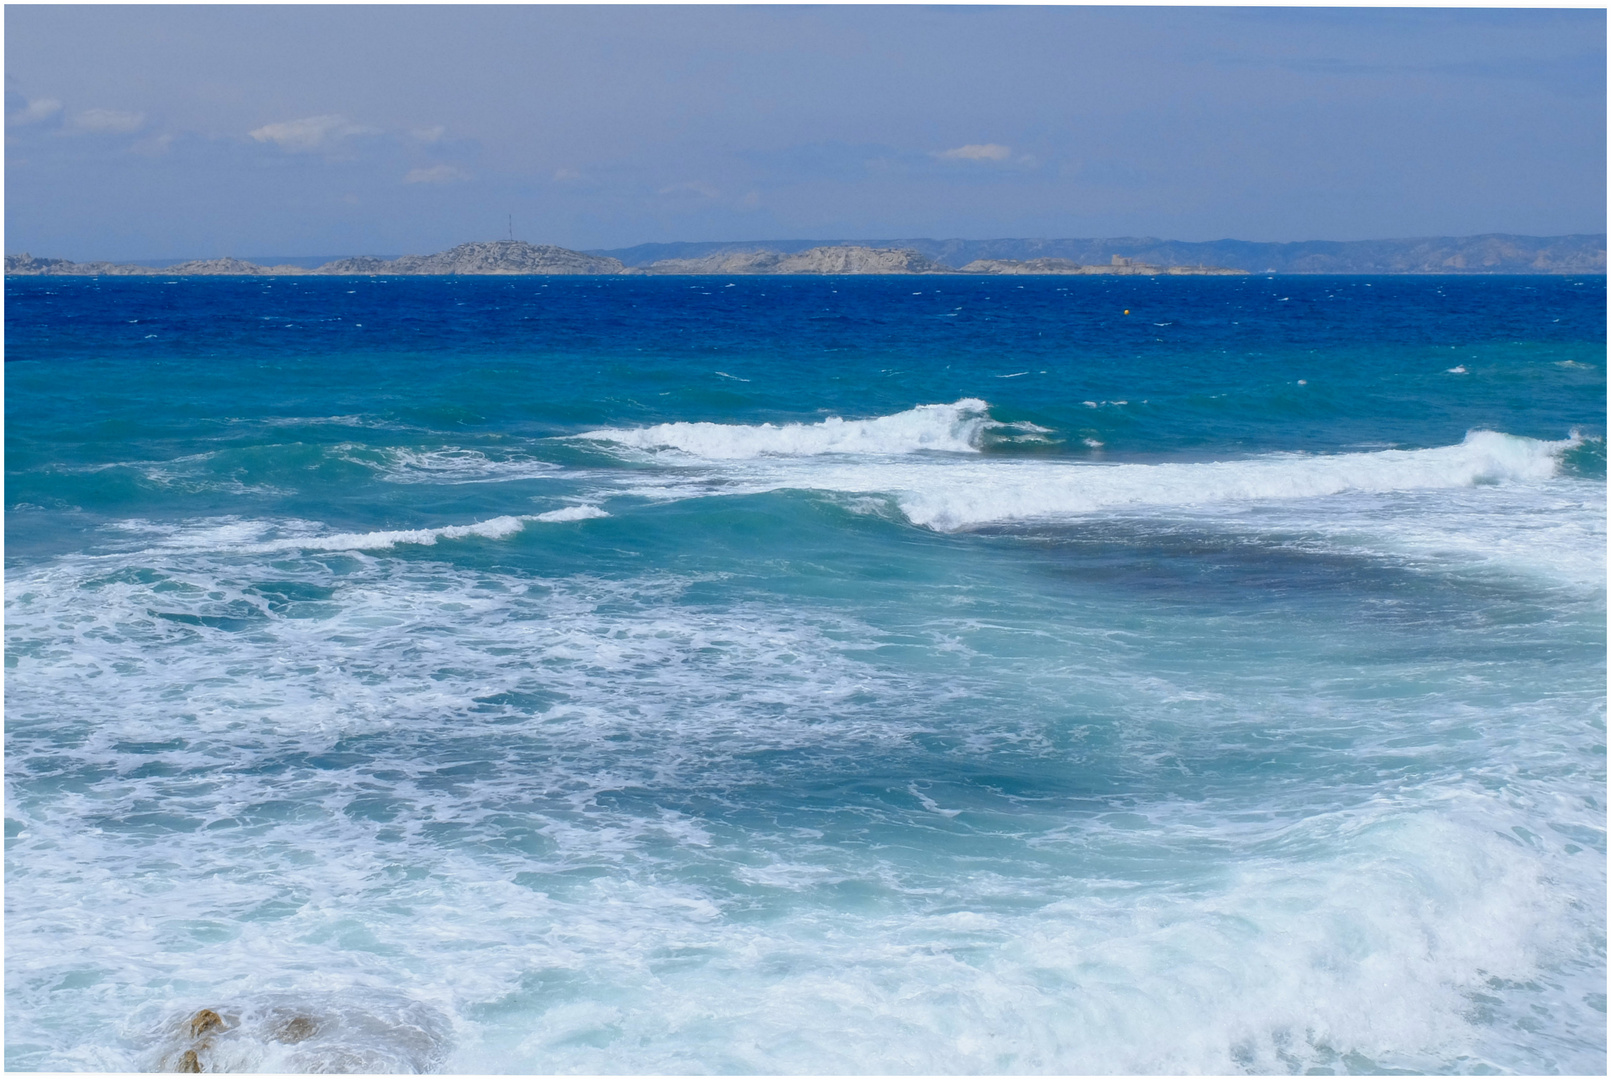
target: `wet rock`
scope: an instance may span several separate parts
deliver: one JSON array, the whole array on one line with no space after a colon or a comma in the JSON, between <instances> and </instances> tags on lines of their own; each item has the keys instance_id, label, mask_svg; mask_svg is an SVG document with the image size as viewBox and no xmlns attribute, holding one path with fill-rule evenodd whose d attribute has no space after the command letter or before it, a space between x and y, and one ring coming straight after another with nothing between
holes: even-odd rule
<instances>
[{"instance_id":1,"label":"wet rock","mask_svg":"<svg viewBox=\"0 0 1611 1080\"><path fill-rule=\"evenodd\" d=\"M270 1037L281 1043L293 1044L301 1042L318 1034L319 1024L309 1017L299 1015L287 1019L272 1032Z\"/></svg>"},{"instance_id":2,"label":"wet rock","mask_svg":"<svg viewBox=\"0 0 1611 1080\"><path fill-rule=\"evenodd\" d=\"M203 1071L195 1050L187 1050L181 1056L176 1071L182 1073L199 1073Z\"/></svg>"},{"instance_id":3,"label":"wet rock","mask_svg":"<svg viewBox=\"0 0 1611 1080\"><path fill-rule=\"evenodd\" d=\"M216 1012L209 1009L203 1009L194 1015L190 1022L190 1030L191 1038L194 1039L215 1028L223 1027L223 1018Z\"/></svg>"}]
</instances>

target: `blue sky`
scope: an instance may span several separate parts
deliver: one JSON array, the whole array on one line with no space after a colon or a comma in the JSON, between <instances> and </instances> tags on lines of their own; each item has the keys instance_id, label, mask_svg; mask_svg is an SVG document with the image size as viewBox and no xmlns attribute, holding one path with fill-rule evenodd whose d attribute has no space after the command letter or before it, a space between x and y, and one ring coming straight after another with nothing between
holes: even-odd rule
<instances>
[{"instance_id":1,"label":"blue sky","mask_svg":"<svg viewBox=\"0 0 1611 1080\"><path fill-rule=\"evenodd\" d=\"M1494 232L1549 234L1605 231L1606 33L1604 11L1001 7L93 7L6 6L6 250L80 259L431 252L468 239L501 238L510 213L519 239L602 249L650 241L876 237L1157 236L1176 239L1353 239Z\"/></svg>"}]
</instances>

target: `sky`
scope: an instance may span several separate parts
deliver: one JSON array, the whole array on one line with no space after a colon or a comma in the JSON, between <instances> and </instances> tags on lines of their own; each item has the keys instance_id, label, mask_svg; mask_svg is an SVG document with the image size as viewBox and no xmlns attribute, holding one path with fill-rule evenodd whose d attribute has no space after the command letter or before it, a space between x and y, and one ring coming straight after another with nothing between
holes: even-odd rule
<instances>
[{"instance_id":1,"label":"sky","mask_svg":"<svg viewBox=\"0 0 1611 1080\"><path fill-rule=\"evenodd\" d=\"M5 6L5 252L82 259L429 253L472 239L515 238L587 250L686 240L1156 236L1164 239L1339 240L1504 232L1545 235L1606 230L1606 12L1599 10L1044 7L76 6Z\"/></svg>"}]
</instances>

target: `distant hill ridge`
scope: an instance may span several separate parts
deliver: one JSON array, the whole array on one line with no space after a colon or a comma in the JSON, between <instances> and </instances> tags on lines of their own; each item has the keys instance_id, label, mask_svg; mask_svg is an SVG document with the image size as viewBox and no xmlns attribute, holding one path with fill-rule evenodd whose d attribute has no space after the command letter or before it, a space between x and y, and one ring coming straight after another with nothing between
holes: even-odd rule
<instances>
[{"instance_id":1,"label":"distant hill ridge","mask_svg":"<svg viewBox=\"0 0 1611 1080\"><path fill-rule=\"evenodd\" d=\"M578 251L517 241L471 242L434 255L342 258L317 267L286 265L263 266L231 258L196 260L163 267L105 262L80 263L21 254L5 256L7 275L161 276L773 274L1223 274L1272 272L1290 274L1605 273L1606 234L1580 234L1552 237L1487 234L1479 236L1392 240L1259 243L1245 241L1181 242L1153 238L949 240L894 240L823 243L818 241L652 244L608 251Z\"/></svg>"},{"instance_id":2,"label":"distant hill ridge","mask_svg":"<svg viewBox=\"0 0 1611 1080\"><path fill-rule=\"evenodd\" d=\"M83 263L37 258L25 253L6 257L6 273L20 275L126 276L489 275L802 274L813 275L866 274L1046 273L1063 274L1108 273L1145 274L1180 273L1246 273L1222 268L1149 266L1118 256L1101 266L1086 267L1061 259L1038 259L1027 263L1010 260L978 260L961 269L942 264L914 250L850 245L820 246L789 254L768 250L719 251L702 257L658 260L642 267L629 267L613 257L515 241L466 243L439 254L388 259L360 257L338 259L314 268L295 265L262 266L232 258L190 261L162 268L139 264Z\"/></svg>"},{"instance_id":3,"label":"distant hill ridge","mask_svg":"<svg viewBox=\"0 0 1611 1080\"><path fill-rule=\"evenodd\" d=\"M1540 236L1495 233L1461 237L1430 237L1356 241L1253 242L1234 239L1193 243L1138 236L1098 239L1005 239L981 240L888 239L665 243L587 252L619 259L628 267L646 267L658 261L700 259L719 254L769 251L788 255L825 244L911 250L945 266L960 268L979 260L1013 260L1059 259L1086 266L1108 265L1116 255L1154 266L1238 267L1254 272L1316 274L1395 273L1532 273L1561 274L1606 272L1606 233Z\"/></svg>"},{"instance_id":4,"label":"distant hill ridge","mask_svg":"<svg viewBox=\"0 0 1611 1080\"><path fill-rule=\"evenodd\" d=\"M518 241L463 243L445 252L425 256L411 255L389 260L370 257L342 258L314 268L291 265L261 266L231 258L189 261L166 267L101 262L73 263L66 260L36 258L26 254L6 256L5 273L9 274L149 276L179 276L434 275L619 274L628 270L619 260L582 253L550 245L535 245Z\"/></svg>"}]
</instances>

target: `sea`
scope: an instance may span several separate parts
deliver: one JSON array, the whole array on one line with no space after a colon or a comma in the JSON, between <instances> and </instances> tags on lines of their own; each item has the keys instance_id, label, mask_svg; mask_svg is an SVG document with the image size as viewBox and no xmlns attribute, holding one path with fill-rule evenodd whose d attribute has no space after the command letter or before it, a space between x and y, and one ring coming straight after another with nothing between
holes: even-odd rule
<instances>
[{"instance_id":1,"label":"sea","mask_svg":"<svg viewBox=\"0 0 1611 1080\"><path fill-rule=\"evenodd\" d=\"M11 1070L175 1070L190 1051L204 1071L543 1073L1602 1073L1606 1072L1606 277L939 277L7 278L5 285L5 1066Z\"/></svg>"}]
</instances>

